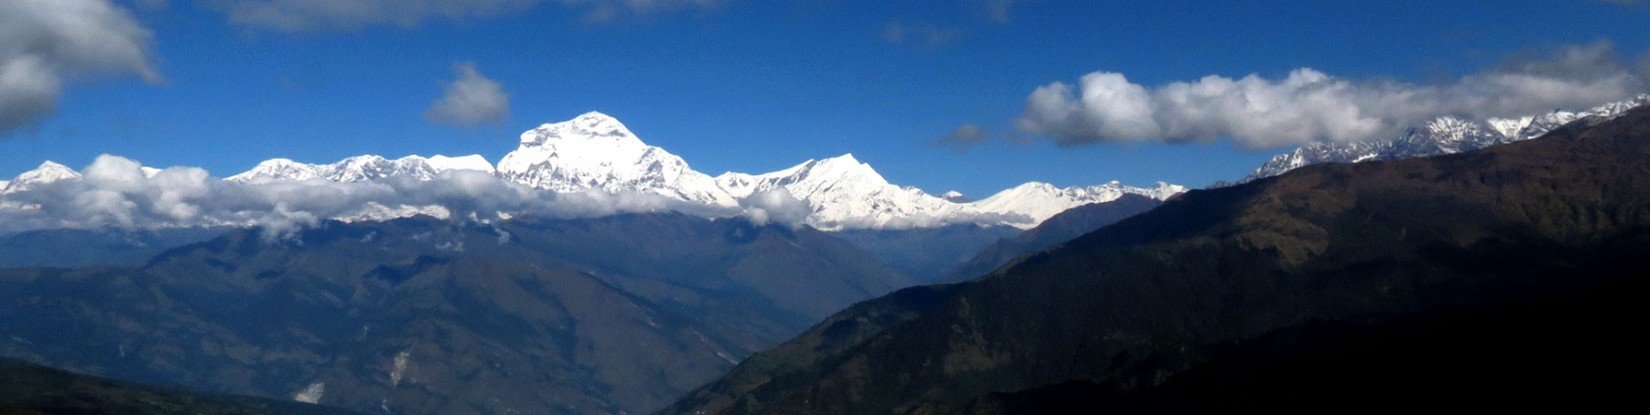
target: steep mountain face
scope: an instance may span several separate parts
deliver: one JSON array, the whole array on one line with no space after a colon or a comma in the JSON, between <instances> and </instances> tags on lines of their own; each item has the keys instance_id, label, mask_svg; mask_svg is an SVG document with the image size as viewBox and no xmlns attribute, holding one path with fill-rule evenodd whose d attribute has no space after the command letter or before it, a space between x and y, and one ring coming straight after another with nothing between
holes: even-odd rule
<instances>
[{"instance_id":1,"label":"steep mountain face","mask_svg":"<svg viewBox=\"0 0 1650 415\"><path fill-rule=\"evenodd\" d=\"M309 404L260 398L209 394L182 389L141 385L73 373L10 359L0 359L0 402L0 414L31 415L119 414L134 415L161 415L184 414L215 415L274 415L281 414L304 415L349 415L358 413Z\"/></svg>"},{"instance_id":2,"label":"steep mountain face","mask_svg":"<svg viewBox=\"0 0 1650 415\"><path fill-rule=\"evenodd\" d=\"M1076 207L1051 217L1036 227L1009 238L999 240L979 250L965 262L950 269L945 278L934 282L949 282L962 281L981 276L1021 256L1044 250L1119 221L1154 208L1162 203L1159 199L1133 194L1129 194L1110 201Z\"/></svg>"},{"instance_id":3,"label":"steep mountain face","mask_svg":"<svg viewBox=\"0 0 1650 415\"><path fill-rule=\"evenodd\" d=\"M590 112L566 122L546 124L522 134L519 147L501 159L497 170L503 178L534 187L559 192L581 192L591 190L610 192L633 191L661 195L685 201L721 207L737 207L737 201L718 186L713 178L690 168L683 159L661 148L645 144L618 120L601 113Z\"/></svg>"},{"instance_id":4,"label":"steep mountain face","mask_svg":"<svg viewBox=\"0 0 1650 415\"><path fill-rule=\"evenodd\" d=\"M1456 117L1444 117L1434 120L1423 126L1411 129L1404 135L1393 140L1337 143L1321 142L1308 143L1289 153L1277 155L1250 174L1245 181L1274 176L1304 166L1323 163L1353 163L1377 160L1390 160L1458 153L1506 143L1522 141L1539 137L1563 125L1588 117L1615 117L1630 109L1650 102L1650 95L1642 95L1634 100L1606 104L1579 112L1558 110L1544 115L1507 119L1468 120Z\"/></svg>"},{"instance_id":5,"label":"steep mountain face","mask_svg":"<svg viewBox=\"0 0 1650 415\"><path fill-rule=\"evenodd\" d=\"M0 190L0 194L7 194L25 191L40 185L65 180L72 180L81 178L81 174L69 167L50 161L45 161L37 168L23 173L6 183Z\"/></svg>"},{"instance_id":6,"label":"steep mountain face","mask_svg":"<svg viewBox=\"0 0 1650 415\"><path fill-rule=\"evenodd\" d=\"M1609 374L1644 369L1644 358L1616 355L1611 364L1569 365L1566 359L1610 349L1637 317L1624 302L1642 296L1650 257L1650 107L1641 107L1613 120L1583 119L1537 139L1448 156L1366 163L1319 165L1238 186L1190 193L967 284L916 312L879 313L850 309L809 333L846 321L871 321L882 330L858 331L822 349L803 344L807 336L748 360L768 363L770 353L795 352L774 370L745 366L679 402L666 413L1001 413L1033 409L1036 401L1100 403L1086 411L1151 411L1156 403L1216 394L1240 373L1263 382L1284 382L1290 373L1310 373L1317 388L1341 384L1365 389L1340 390L1338 406L1312 408L1333 413L1371 400L1392 406L1480 404L1478 391L1462 384L1523 385L1508 406L1625 401L1631 394L1604 396L1579 391L1616 391ZM1412 357L1435 363L1475 352L1488 356L1468 363L1504 369L1482 372L1445 365L1425 371L1326 371L1289 363L1314 360L1335 364ZM1589 304L1618 314L1563 313L1599 330L1541 331L1565 322L1519 320L1541 311L1566 309L1565 304ZM1351 347L1362 337L1403 348L1396 353ZM1513 355L1474 348L1500 341L1553 348L1540 350L1513 343ZM1492 334L1488 343L1450 334L1461 327ZM1323 334L1321 327L1349 328L1347 332ZM1122 398L1089 400L1096 391ZM861 304L900 304L886 298ZM1215 410L1246 408L1242 401ZM1451 382L1429 382L1435 373Z\"/></svg>"},{"instance_id":7,"label":"steep mountain face","mask_svg":"<svg viewBox=\"0 0 1650 415\"><path fill-rule=\"evenodd\" d=\"M719 374L749 354L796 334L835 310L911 283L850 244L814 230L755 225L742 219L711 220L679 214L650 214L571 220L521 218L492 224L466 224L420 217L373 223L330 222L287 236L246 229L163 253L136 268L30 269L0 271L0 330L10 339L0 344L0 355L121 379L188 386L208 391L301 400L374 413L633 413L653 410Z\"/></svg>"}]
</instances>

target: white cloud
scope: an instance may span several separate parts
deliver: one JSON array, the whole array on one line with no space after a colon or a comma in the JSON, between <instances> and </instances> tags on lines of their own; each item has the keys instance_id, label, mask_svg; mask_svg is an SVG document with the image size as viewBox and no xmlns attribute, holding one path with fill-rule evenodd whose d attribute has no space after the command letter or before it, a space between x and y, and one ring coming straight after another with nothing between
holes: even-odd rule
<instances>
[{"instance_id":1,"label":"white cloud","mask_svg":"<svg viewBox=\"0 0 1650 415\"><path fill-rule=\"evenodd\" d=\"M1056 82L1036 89L1027 97L1025 110L1015 124L1021 131L1048 137L1061 145L1084 145L1102 142L1133 141L1189 142L1229 137L1251 148L1291 145L1312 141L1350 141L1393 137L1402 129L1445 115L1485 118L1537 114L1557 108L1580 108L1631 97L1647 89L1609 42L1567 48L1542 59L1512 61L1499 68L1439 85L1422 85L1394 82L1360 82L1307 68L1296 69L1282 79L1267 79L1255 74L1236 79L1213 75L1191 82L1176 82L1152 88L1133 83L1120 73L1096 72L1083 76L1076 86Z\"/></svg>"},{"instance_id":2,"label":"white cloud","mask_svg":"<svg viewBox=\"0 0 1650 415\"><path fill-rule=\"evenodd\" d=\"M33 126L54 113L64 84L102 76L138 76L149 82L160 82L160 76L153 66L150 48L151 32L140 25L128 11L105 0L0 0L0 137L16 130Z\"/></svg>"},{"instance_id":3,"label":"white cloud","mask_svg":"<svg viewBox=\"0 0 1650 415\"><path fill-rule=\"evenodd\" d=\"M593 21L607 21L623 16L666 12L681 9L702 9L720 6L721 0L202 0L203 5L226 14L231 23L244 26L290 32L321 30L352 30L375 25L415 26L427 20L442 20L459 21L498 16L530 10L542 3L556 3L583 14L585 19Z\"/></svg>"},{"instance_id":4,"label":"white cloud","mask_svg":"<svg viewBox=\"0 0 1650 415\"><path fill-rule=\"evenodd\" d=\"M724 217L745 214L768 222L794 224L806 217L808 206L786 195L765 195L750 202L750 211L696 205L654 194L601 192L557 193L534 189L477 171L447 171L431 181L400 177L377 181L337 182L322 180L243 183L216 179L200 167L170 167L146 176L140 163L119 156L102 155L81 171L82 179L42 183L20 192L0 195L0 234L37 229L147 228L193 226L265 226L267 238L278 239L329 218L392 218L414 213L439 213L456 220L492 221L520 215L566 218L598 217L622 213L674 211L708 217Z\"/></svg>"},{"instance_id":5,"label":"white cloud","mask_svg":"<svg viewBox=\"0 0 1650 415\"><path fill-rule=\"evenodd\" d=\"M772 223L795 227L801 226L812 212L811 208L807 203L796 198L787 189L781 188L754 193L740 202L746 216L754 223L758 225L764 225Z\"/></svg>"},{"instance_id":6,"label":"white cloud","mask_svg":"<svg viewBox=\"0 0 1650 415\"><path fill-rule=\"evenodd\" d=\"M484 76L477 71L474 62L462 62L454 65L453 69L456 79L443 86L444 93L443 97L434 102L424 113L425 118L434 123L458 126L471 126L490 123L499 124L509 112L508 96L500 83Z\"/></svg>"}]
</instances>

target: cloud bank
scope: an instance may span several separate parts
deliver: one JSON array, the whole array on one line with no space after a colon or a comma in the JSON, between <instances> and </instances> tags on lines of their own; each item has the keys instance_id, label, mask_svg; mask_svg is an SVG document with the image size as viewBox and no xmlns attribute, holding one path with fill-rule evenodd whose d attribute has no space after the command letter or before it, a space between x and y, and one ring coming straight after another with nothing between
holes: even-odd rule
<instances>
[{"instance_id":1,"label":"cloud bank","mask_svg":"<svg viewBox=\"0 0 1650 415\"><path fill-rule=\"evenodd\" d=\"M247 183L219 180L199 168L184 165L146 173L140 162L112 155L102 155L81 171L83 178L36 184L23 191L0 195L0 234L41 229L79 229L214 226L267 226L277 232L294 231L334 216L349 219L386 219L421 214L488 221L524 214L553 217L594 217L627 212L678 211L705 216L734 216L739 210L711 211L703 206L691 206L654 194L626 193L551 193L504 181L481 171L447 171L433 180L422 181L411 178L345 183L321 180ZM789 207L763 205L777 216Z\"/></svg>"},{"instance_id":2,"label":"cloud bank","mask_svg":"<svg viewBox=\"0 0 1650 415\"><path fill-rule=\"evenodd\" d=\"M454 65L453 69L456 79L443 86L444 95L432 104L424 113L424 117L433 123L456 126L472 126L484 124L500 124L509 111L508 96L500 83L484 76L478 72L473 62L461 62Z\"/></svg>"},{"instance_id":3,"label":"cloud bank","mask_svg":"<svg viewBox=\"0 0 1650 415\"><path fill-rule=\"evenodd\" d=\"M721 209L684 202L653 194L601 192L557 193L535 189L477 171L448 171L428 181L401 176L378 181L336 182L326 180L235 182L214 178L205 170L193 167L173 167L150 172L137 161L105 154L81 170L82 178L37 184L11 194L0 194L0 234L41 229L153 228L205 226L262 226L278 237L328 219L377 220L423 214L460 220L493 221L521 215L567 218L599 217L622 213L673 211L709 217L745 215L764 223L800 224L809 211L807 205L786 194L764 194L749 201L744 209Z\"/></svg>"},{"instance_id":4,"label":"cloud bank","mask_svg":"<svg viewBox=\"0 0 1650 415\"><path fill-rule=\"evenodd\" d=\"M0 0L0 138L16 131L32 127L54 113L65 84L99 77L136 75L149 82L159 82L161 78L153 65L150 44L152 33L137 23L128 11L105 0Z\"/></svg>"},{"instance_id":5,"label":"cloud bank","mask_svg":"<svg viewBox=\"0 0 1650 415\"><path fill-rule=\"evenodd\" d=\"M1249 148L1279 147L1314 141L1342 142L1395 137L1403 129L1447 114L1478 119L1538 114L1557 108L1582 108L1612 101L1628 99L1647 89L1643 79L1634 76L1627 62L1607 41L1593 44L1566 48L1542 59L1510 61L1493 70L1464 77L1443 85L1421 85L1388 81L1361 82L1306 68L1295 69L1282 79L1267 79L1255 74L1235 79L1216 75L1154 87L1135 84L1119 73L1096 72L1083 76L1076 86L1057 82L1037 88L1027 97L1024 111L1014 124L1023 132L1047 137L1063 147L1109 142L1152 141L1175 143L1212 140L1226 136Z\"/></svg>"},{"instance_id":6,"label":"cloud bank","mask_svg":"<svg viewBox=\"0 0 1650 415\"><path fill-rule=\"evenodd\" d=\"M721 5L721 0L203 0L202 4L211 9L224 13L232 24L254 28L290 32L329 30L353 30L376 25L412 27L429 20L460 21L498 16L527 11L545 3L556 3L568 9L580 11L588 21L609 21L623 16L655 13L684 9L703 9Z\"/></svg>"}]
</instances>

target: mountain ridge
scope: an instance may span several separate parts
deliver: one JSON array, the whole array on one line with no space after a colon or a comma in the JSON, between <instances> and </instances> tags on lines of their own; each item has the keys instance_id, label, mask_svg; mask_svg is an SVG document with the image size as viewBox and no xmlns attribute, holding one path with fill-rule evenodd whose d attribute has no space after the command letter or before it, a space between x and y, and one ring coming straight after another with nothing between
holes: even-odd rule
<instances>
[{"instance_id":1,"label":"mountain ridge","mask_svg":"<svg viewBox=\"0 0 1650 415\"><path fill-rule=\"evenodd\" d=\"M1276 175L1308 165L1323 163L1354 163L1376 160L1388 160L1458 153L1497 145L1534 139L1568 123L1588 117L1608 118L1618 116L1633 108L1650 103L1650 93L1629 100L1609 103L1578 111L1555 110L1546 114L1508 118L1491 118L1483 120L1473 120L1452 116L1439 117L1421 126L1411 128L1401 136L1387 140L1348 142L1314 142L1306 144L1290 152L1274 156L1243 179L1245 182Z\"/></svg>"},{"instance_id":2,"label":"mountain ridge","mask_svg":"<svg viewBox=\"0 0 1650 415\"><path fill-rule=\"evenodd\" d=\"M267 159L248 170L222 179L226 182L248 185L327 182L364 183L391 180L431 181L465 174L490 176L510 184L558 194L577 193L608 195L634 193L675 203L676 208L698 211L711 216L726 216L751 207L760 196L799 200L806 209L801 222L823 230L935 228L956 224L973 224L1029 228L1065 209L1136 193L1163 200L1186 189L1181 186L1160 182L1149 188L1128 187L1114 181L1103 185L1060 188L1041 182L1029 182L979 200L969 201L957 194L935 195L915 187L894 185L869 165L850 154L806 161L786 169L760 174L729 172L713 177L695 170L682 158L662 148L646 144L618 119L599 112L588 112L566 121L544 124L520 134L518 147L500 159L496 167L479 154L459 157L411 155L396 159L371 154L349 157L333 163L309 164L283 158ZM53 182L78 179L80 173L60 164L48 162L3 186L3 193L16 193ZM446 212L438 206L381 206L357 216L322 219L376 220ZM155 175L161 170L142 166L146 175ZM659 203L642 203L658 210Z\"/></svg>"},{"instance_id":3,"label":"mountain ridge","mask_svg":"<svg viewBox=\"0 0 1650 415\"><path fill-rule=\"evenodd\" d=\"M1383 324L1435 312L1468 313L1488 307L1524 304L1575 291L1606 292L1619 281L1641 281L1650 259L1650 126L1650 107L1640 107L1612 120L1584 119L1557 129L1544 138L1451 155L1356 164L1322 164L1236 186L1191 192L1157 207L964 284L954 296L905 307L867 333L845 326L846 343L782 358L774 371L747 367L689 395L665 413L759 413L783 409L786 413L1004 413L987 405L994 394L1030 391L1076 381L1110 386L1121 392L1145 390L1220 356L1219 349L1316 321ZM1613 367L1573 372L1542 372L1503 382L1551 385L1599 376ZM1377 381L1380 389L1352 391L1358 399L1404 398L1405 377ZM1548 359L1586 351L1587 339L1542 339L1540 344L1569 344ZM1075 388L1040 397L1080 398L1092 388ZM826 322L868 321L849 311ZM1626 324L1632 315L1610 315L1604 325ZM1563 396L1539 396L1552 403L1574 400ZM889 296L861 304L900 303ZM763 351L749 362L770 361ZM810 334L830 331L818 325Z\"/></svg>"},{"instance_id":4,"label":"mountain ridge","mask_svg":"<svg viewBox=\"0 0 1650 415\"><path fill-rule=\"evenodd\" d=\"M315 401L359 411L405 413L631 413L654 410L733 365L748 354L781 341L842 307L911 284L908 279L850 244L815 229L756 224L744 218L711 219L671 211L573 219L522 217L490 225L419 217L356 223L329 221L271 240L265 228L237 229L210 240L171 249L129 267L0 269L0 297L12 306L0 308L0 355L124 380L182 385L207 391Z\"/></svg>"}]
</instances>

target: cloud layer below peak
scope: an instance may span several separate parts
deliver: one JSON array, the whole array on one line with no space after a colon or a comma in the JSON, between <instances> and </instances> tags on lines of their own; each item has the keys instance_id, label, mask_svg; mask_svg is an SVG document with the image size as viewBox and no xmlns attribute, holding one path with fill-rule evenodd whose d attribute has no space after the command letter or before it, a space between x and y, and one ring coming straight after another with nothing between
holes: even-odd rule
<instances>
[{"instance_id":1,"label":"cloud layer below peak","mask_svg":"<svg viewBox=\"0 0 1650 415\"><path fill-rule=\"evenodd\" d=\"M1609 42L1565 48L1543 59L1510 62L1497 69L1464 77L1447 84L1421 85L1388 81L1361 82L1308 68L1295 69L1282 79L1268 79L1255 74L1236 79L1213 74L1194 81L1149 87L1134 83L1120 73L1096 72L1083 76L1075 86L1058 81L1038 88L1028 96L1023 114L1014 122L1020 131L1047 137L1063 147L1108 142L1155 141L1175 143L1213 140L1228 137L1248 148L1268 148L1318 141L1344 142L1395 137L1401 130L1441 116L1452 115L1482 119L1537 114L1557 108L1579 108L1630 98L1646 90L1646 84Z\"/></svg>"},{"instance_id":2,"label":"cloud layer below peak","mask_svg":"<svg viewBox=\"0 0 1650 415\"><path fill-rule=\"evenodd\" d=\"M323 180L243 182L221 180L196 167L146 168L135 160L104 154L80 171L81 178L38 183L25 190L0 195L0 234L39 229L73 228L78 229L261 225L273 231L270 235L282 235L329 218L376 220L419 214L482 221L504 219L513 214L552 217L596 217L628 212L677 211L711 217L733 216L744 213L735 209L720 211L655 195L632 192L609 193L599 192L557 193L537 190L478 171L447 171L430 180L400 177L372 181L336 182ZM774 222L788 220L790 216L773 213L763 217ZM770 211L778 210L771 206L760 206Z\"/></svg>"}]
</instances>

